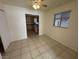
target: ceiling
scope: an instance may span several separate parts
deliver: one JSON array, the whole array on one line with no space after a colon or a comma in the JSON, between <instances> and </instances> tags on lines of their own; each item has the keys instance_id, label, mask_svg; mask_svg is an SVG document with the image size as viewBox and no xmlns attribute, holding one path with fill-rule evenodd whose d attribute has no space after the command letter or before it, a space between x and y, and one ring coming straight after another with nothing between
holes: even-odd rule
<instances>
[{"instance_id":1,"label":"ceiling","mask_svg":"<svg viewBox=\"0 0 79 59\"><path fill-rule=\"evenodd\" d=\"M33 9L32 6L32 0L2 0L2 2L6 4L13 5L21 7ZM55 7L69 2L74 1L72 0L44 0L44 2L43 3L48 5L47 9L46 7L42 7L39 9L43 10L47 10Z\"/></svg>"}]
</instances>

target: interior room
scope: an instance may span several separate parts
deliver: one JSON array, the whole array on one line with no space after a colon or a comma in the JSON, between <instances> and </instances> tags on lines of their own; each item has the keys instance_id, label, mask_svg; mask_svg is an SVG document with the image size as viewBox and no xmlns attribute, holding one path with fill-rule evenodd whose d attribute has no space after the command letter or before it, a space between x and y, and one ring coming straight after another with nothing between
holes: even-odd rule
<instances>
[{"instance_id":1,"label":"interior room","mask_svg":"<svg viewBox=\"0 0 79 59\"><path fill-rule=\"evenodd\" d=\"M0 0L0 59L78 59L78 13L78 1L76 0L18 0Z\"/></svg>"}]
</instances>

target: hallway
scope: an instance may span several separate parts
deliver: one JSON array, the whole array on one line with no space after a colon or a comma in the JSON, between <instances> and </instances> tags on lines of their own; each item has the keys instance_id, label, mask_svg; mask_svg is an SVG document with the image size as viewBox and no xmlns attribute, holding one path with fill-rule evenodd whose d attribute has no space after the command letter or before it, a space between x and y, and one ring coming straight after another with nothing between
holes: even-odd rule
<instances>
[{"instance_id":1,"label":"hallway","mask_svg":"<svg viewBox=\"0 0 79 59\"><path fill-rule=\"evenodd\" d=\"M77 59L77 53L68 48L56 41L52 39L45 35L40 35L42 36L38 36L26 39L17 41L11 43L9 47L3 57L3 59Z\"/></svg>"}]
</instances>

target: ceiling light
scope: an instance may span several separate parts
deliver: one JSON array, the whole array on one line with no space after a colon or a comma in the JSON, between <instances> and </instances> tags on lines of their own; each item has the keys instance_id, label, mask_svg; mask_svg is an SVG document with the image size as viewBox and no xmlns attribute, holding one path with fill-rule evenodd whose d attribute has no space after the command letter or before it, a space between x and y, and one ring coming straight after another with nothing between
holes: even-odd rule
<instances>
[{"instance_id":1,"label":"ceiling light","mask_svg":"<svg viewBox=\"0 0 79 59\"><path fill-rule=\"evenodd\" d=\"M39 9L40 7L40 5L38 4L34 4L32 7L35 9Z\"/></svg>"},{"instance_id":2,"label":"ceiling light","mask_svg":"<svg viewBox=\"0 0 79 59\"><path fill-rule=\"evenodd\" d=\"M47 7L47 5L42 2L45 0L32 0L33 5L31 6L35 9L39 9L41 7Z\"/></svg>"},{"instance_id":3,"label":"ceiling light","mask_svg":"<svg viewBox=\"0 0 79 59\"><path fill-rule=\"evenodd\" d=\"M33 0L33 5L31 6L35 9L39 9L41 6L41 0Z\"/></svg>"}]
</instances>

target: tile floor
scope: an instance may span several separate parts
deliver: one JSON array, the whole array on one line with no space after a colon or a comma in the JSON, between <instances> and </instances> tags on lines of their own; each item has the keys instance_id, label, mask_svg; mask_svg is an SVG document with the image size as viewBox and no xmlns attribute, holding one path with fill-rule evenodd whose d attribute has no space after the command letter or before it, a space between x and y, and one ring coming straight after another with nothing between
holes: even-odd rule
<instances>
[{"instance_id":1,"label":"tile floor","mask_svg":"<svg viewBox=\"0 0 79 59\"><path fill-rule=\"evenodd\" d=\"M77 59L77 53L74 51L68 48L56 41L48 37L48 36L43 35L41 36L37 37L39 36L29 38L25 40L16 41L11 43L11 44L4 55L3 54L3 59Z\"/></svg>"}]
</instances>

